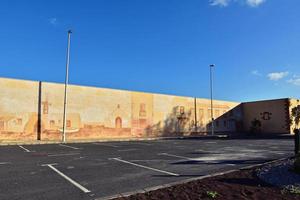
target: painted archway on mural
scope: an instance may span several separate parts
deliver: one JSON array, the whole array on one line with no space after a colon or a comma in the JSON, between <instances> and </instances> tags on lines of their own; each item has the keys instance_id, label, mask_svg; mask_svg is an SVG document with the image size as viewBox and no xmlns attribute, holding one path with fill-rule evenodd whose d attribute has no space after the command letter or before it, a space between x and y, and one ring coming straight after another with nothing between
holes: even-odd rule
<instances>
[{"instance_id":1,"label":"painted archway on mural","mask_svg":"<svg viewBox=\"0 0 300 200\"><path fill-rule=\"evenodd\" d=\"M122 128L122 121L121 117L116 117L115 122L115 128Z\"/></svg>"}]
</instances>

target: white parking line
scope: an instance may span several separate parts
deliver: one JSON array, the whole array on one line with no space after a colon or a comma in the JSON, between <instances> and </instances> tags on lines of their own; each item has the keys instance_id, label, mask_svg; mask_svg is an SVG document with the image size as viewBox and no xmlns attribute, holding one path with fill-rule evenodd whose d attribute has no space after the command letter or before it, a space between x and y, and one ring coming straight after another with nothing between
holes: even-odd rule
<instances>
[{"instance_id":1,"label":"white parking line","mask_svg":"<svg viewBox=\"0 0 300 200\"><path fill-rule=\"evenodd\" d=\"M86 189L86 188L75 181L61 172L52 165L56 165L54 164L46 164L41 166L47 166L51 169L57 173L72 184L78 188L85 193L87 193L91 192L90 190Z\"/></svg>"},{"instance_id":2,"label":"white parking line","mask_svg":"<svg viewBox=\"0 0 300 200\"><path fill-rule=\"evenodd\" d=\"M31 151L27 149L20 145L18 146L26 152L31 152Z\"/></svg>"},{"instance_id":3,"label":"white parking line","mask_svg":"<svg viewBox=\"0 0 300 200\"><path fill-rule=\"evenodd\" d=\"M210 144L216 144L218 142L205 142L203 143Z\"/></svg>"},{"instance_id":4,"label":"white parking line","mask_svg":"<svg viewBox=\"0 0 300 200\"><path fill-rule=\"evenodd\" d=\"M75 150L81 149L76 147L75 147L63 144L58 144L61 146L68 147L68 148L77 149Z\"/></svg>"},{"instance_id":5,"label":"white parking line","mask_svg":"<svg viewBox=\"0 0 300 200\"><path fill-rule=\"evenodd\" d=\"M188 148L185 146L179 145L181 146L176 146L174 147L181 148Z\"/></svg>"},{"instance_id":6,"label":"white parking line","mask_svg":"<svg viewBox=\"0 0 300 200\"><path fill-rule=\"evenodd\" d=\"M134 144L147 146L152 146L153 144L146 143L142 143L134 142L135 143L131 143Z\"/></svg>"},{"instance_id":7,"label":"white parking line","mask_svg":"<svg viewBox=\"0 0 300 200\"><path fill-rule=\"evenodd\" d=\"M117 150L120 152L134 151L138 150L136 149L125 149L121 150Z\"/></svg>"},{"instance_id":8,"label":"white parking line","mask_svg":"<svg viewBox=\"0 0 300 200\"><path fill-rule=\"evenodd\" d=\"M119 148L119 146L108 144L96 143L92 143L96 145L106 146L110 147Z\"/></svg>"},{"instance_id":9,"label":"white parking line","mask_svg":"<svg viewBox=\"0 0 300 200\"><path fill-rule=\"evenodd\" d=\"M68 156L77 155L81 153L70 153L68 154L51 154L47 156L51 157L64 156Z\"/></svg>"},{"instance_id":10,"label":"white parking line","mask_svg":"<svg viewBox=\"0 0 300 200\"><path fill-rule=\"evenodd\" d=\"M162 153L157 154L160 155L167 156L171 157L180 158L188 160L195 160L195 159L187 157L175 155L174 154Z\"/></svg>"},{"instance_id":11,"label":"white parking line","mask_svg":"<svg viewBox=\"0 0 300 200\"><path fill-rule=\"evenodd\" d=\"M225 165L231 166L235 166L237 164L227 164Z\"/></svg>"},{"instance_id":12,"label":"white parking line","mask_svg":"<svg viewBox=\"0 0 300 200\"><path fill-rule=\"evenodd\" d=\"M10 162L0 162L0 165L12 164Z\"/></svg>"},{"instance_id":13,"label":"white parking line","mask_svg":"<svg viewBox=\"0 0 300 200\"><path fill-rule=\"evenodd\" d=\"M135 160L129 160L132 162L161 162L168 161L170 160L162 159L157 159L145 160L137 159Z\"/></svg>"},{"instance_id":14,"label":"white parking line","mask_svg":"<svg viewBox=\"0 0 300 200\"><path fill-rule=\"evenodd\" d=\"M162 170L157 169L145 166L134 163L124 160L117 158L111 158L111 160L113 160L121 162L132 165L142 168L148 169L154 171L170 175L175 176L181 176L178 174L174 174L176 173L169 172Z\"/></svg>"}]
</instances>

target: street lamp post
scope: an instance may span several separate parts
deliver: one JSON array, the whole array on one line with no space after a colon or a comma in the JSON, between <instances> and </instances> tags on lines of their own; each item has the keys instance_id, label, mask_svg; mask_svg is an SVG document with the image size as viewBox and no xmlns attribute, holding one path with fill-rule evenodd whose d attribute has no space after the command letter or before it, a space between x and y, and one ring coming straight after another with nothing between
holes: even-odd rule
<instances>
[{"instance_id":1,"label":"street lamp post","mask_svg":"<svg viewBox=\"0 0 300 200\"><path fill-rule=\"evenodd\" d=\"M72 31L70 30L68 30L68 41L67 48L66 65L65 83L64 94L64 102L63 119L63 125L62 142L65 143L66 141L66 130L67 112L67 91L69 75L69 71L70 55L70 49L71 35Z\"/></svg>"},{"instance_id":2,"label":"street lamp post","mask_svg":"<svg viewBox=\"0 0 300 200\"><path fill-rule=\"evenodd\" d=\"M214 123L213 108L213 76L212 71L215 66L216 65L212 64L210 66L210 88L211 104L211 135L214 135Z\"/></svg>"}]
</instances>

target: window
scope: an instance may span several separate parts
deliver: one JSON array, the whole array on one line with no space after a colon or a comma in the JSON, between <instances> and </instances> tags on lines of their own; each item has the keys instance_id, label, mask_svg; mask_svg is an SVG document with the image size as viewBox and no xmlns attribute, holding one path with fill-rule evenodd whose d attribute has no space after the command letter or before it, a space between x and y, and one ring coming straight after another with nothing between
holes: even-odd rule
<instances>
[{"instance_id":1,"label":"window","mask_svg":"<svg viewBox=\"0 0 300 200\"><path fill-rule=\"evenodd\" d=\"M184 114L184 106L180 106L180 114Z\"/></svg>"},{"instance_id":2,"label":"window","mask_svg":"<svg viewBox=\"0 0 300 200\"><path fill-rule=\"evenodd\" d=\"M190 125L190 127L194 127L195 125L195 124L194 120L191 120Z\"/></svg>"},{"instance_id":3,"label":"window","mask_svg":"<svg viewBox=\"0 0 300 200\"><path fill-rule=\"evenodd\" d=\"M45 102L43 102L43 114L48 114L49 109L49 105L47 101Z\"/></svg>"},{"instance_id":4,"label":"window","mask_svg":"<svg viewBox=\"0 0 300 200\"><path fill-rule=\"evenodd\" d=\"M50 120L50 128L53 128L55 125L55 121L54 120Z\"/></svg>"},{"instance_id":5,"label":"window","mask_svg":"<svg viewBox=\"0 0 300 200\"><path fill-rule=\"evenodd\" d=\"M227 123L224 119L223 124L224 125L222 126L227 127Z\"/></svg>"},{"instance_id":6,"label":"window","mask_svg":"<svg viewBox=\"0 0 300 200\"><path fill-rule=\"evenodd\" d=\"M66 126L69 127L71 127L71 121L69 120L66 121Z\"/></svg>"},{"instance_id":7,"label":"window","mask_svg":"<svg viewBox=\"0 0 300 200\"><path fill-rule=\"evenodd\" d=\"M141 102L140 107L139 116L142 117L146 117L146 104L142 103Z\"/></svg>"},{"instance_id":8,"label":"window","mask_svg":"<svg viewBox=\"0 0 300 200\"><path fill-rule=\"evenodd\" d=\"M20 118L19 117L16 121L17 126L18 125L22 125L22 119Z\"/></svg>"},{"instance_id":9,"label":"window","mask_svg":"<svg viewBox=\"0 0 300 200\"><path fill-rule=\"evenodd\" d=\"M217 121L219 120L215 121L216 125L216 127L219 127L219 121Z\"/></svg>"},{"instance_id":10,"label":"window","mask_svg":"<svg viewBox=\"0 0 300 200\"><path fill-rule=\"evenodd\" d=\"M259 114L261 115L263 120L270 120L272 115L272 113L268 112L264 112Z\"/></svg>"}]
</instances>

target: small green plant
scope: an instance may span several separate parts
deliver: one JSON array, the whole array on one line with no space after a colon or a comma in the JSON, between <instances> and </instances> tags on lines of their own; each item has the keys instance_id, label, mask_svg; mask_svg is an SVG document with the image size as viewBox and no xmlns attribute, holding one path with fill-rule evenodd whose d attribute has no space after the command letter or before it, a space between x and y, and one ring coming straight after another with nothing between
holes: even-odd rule
<instances>
[{"instance_id":1,"label":"small green plant","mask_svg":"<svg viewBox=\"0 0 300 200\"><path fill-rule=\"evenodd\" d=\"M214 199L218 196L218 192L214 191L207 191L206 193L208 197Z\"/></svg>"},{"instance_id":2,"label":"small green plant","mask_svg":"<svg viewBox=\"0 0 300 200\"><path fill-rule=\"evenodd\" d=\"M281 191L282 194L284 194L288 193L296 195L300 195L300 187L298 186L291 185L284 187Z\"/></svg>"},{"instance_id":3,"label":"small green plant","mask_svg":"<svg viewBox=\"0 0 300 200\"><path fill-rule=\"evenodd\" d=\"M294 186L290 189L290 193L300 195L300 188L295 186Z\"/></svg>"}]
</instances>

